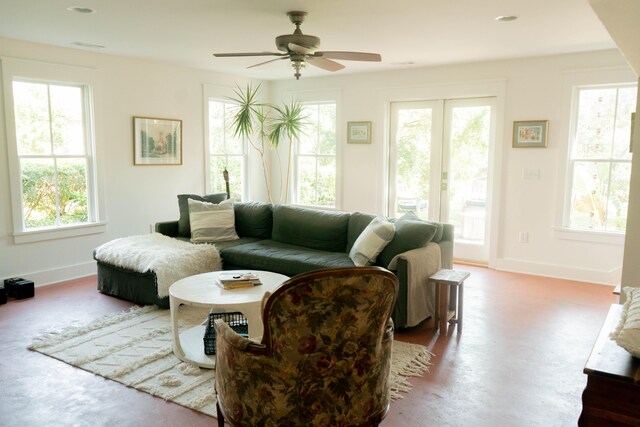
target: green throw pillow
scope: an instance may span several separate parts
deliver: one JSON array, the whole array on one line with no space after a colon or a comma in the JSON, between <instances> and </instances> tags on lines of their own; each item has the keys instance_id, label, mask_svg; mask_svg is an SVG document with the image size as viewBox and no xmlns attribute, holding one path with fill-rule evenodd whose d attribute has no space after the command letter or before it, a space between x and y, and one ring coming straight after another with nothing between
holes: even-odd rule
<instances>
[{"instance_id":1,"label":"green throw pillow","mask_svg":"<svg viewBox=\"0 0 640 427\"><path fill-rule=\"evenodd\" d=\"M377 262L382 266L386 268L395 256L404 252L421 247L425 245L432 240L437 231L437 226L419 219L412 213L407 213L400 218L394 223L395 229L395 234L392 240L382 251L377 258Z\"/></svg>"},{"instance_id":2,"label":"green throw pillow","mask_svg":"<svg viewBox=\"0 0 640 427\"><path fill-rule=\"evenodd\" d=\"M214 203L218 203L227 199L226 193L215 193L203 196L192 194L184 194L178 195L179 214L180 214L178 222L178 236L183 237L190 237L191 235L189 212L188 199L191 199L203 202Z\"/></svg>"}]
</instances>

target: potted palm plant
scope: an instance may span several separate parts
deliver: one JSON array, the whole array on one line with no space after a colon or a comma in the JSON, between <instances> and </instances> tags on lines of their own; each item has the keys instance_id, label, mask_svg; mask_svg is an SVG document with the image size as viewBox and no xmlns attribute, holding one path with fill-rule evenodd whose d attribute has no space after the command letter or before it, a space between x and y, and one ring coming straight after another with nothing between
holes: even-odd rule
<instances>
[{"instance_id":1,"label":"potted palm plant","mask_svg":"<svg viewBox=\"0 0 640 427\"><path fill-rule=\"evenodd\" d=\"M277 155L277 164L282 172L281 161L277 150L281 143L288 143L287 169L284 178L280 172L280 197L279 202L286 204L288 200L289 185L293 152L293 144L299 140L307 123L303 107L297 100L281 106L257 102L260 86L254 87L249 83L244 90L239 87L235 89L236 96L229 99L238 106L232 112L231 123L234 136L246 139L254 150L260 155L268 198L270 202L274 204L272 189L270 152L275 151Z\"/></svg>"}]
</instances>

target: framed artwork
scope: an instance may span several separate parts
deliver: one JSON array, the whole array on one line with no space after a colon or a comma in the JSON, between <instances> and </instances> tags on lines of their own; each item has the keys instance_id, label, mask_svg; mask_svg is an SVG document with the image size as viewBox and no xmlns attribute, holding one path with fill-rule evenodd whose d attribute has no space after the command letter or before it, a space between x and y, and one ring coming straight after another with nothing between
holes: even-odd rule
<instances>
[{"instance_id":1,"label":"framed artwork","mask_svg":"<svg viewBox=\"0 0 640 427\"><path fill-rule=\"evenodd\" d=\"M365 122L347 122L347 130L348 134L347 139L347 143L352 144L371 144L371 124L370 120Z\"/></svg>"},{"instance_id":2,"label":"framed artwork","mask_svg":"<svg viewBox=\"0 0 640 427\"><path fill-rule=\"evenodd\" d=\"M135 117L134 115L133 120L134 144L134 165L182 165L182 121L175 119L152 118L146 117Z\"/></svg>"},{"instance_id":3,"label":"framed artwork","mask_svg":"<svg viewBox=\"0 0 640 427\"><path fill-rule=\"evenodd\" d=\"M513 147L516 148L537 148L547 148L548 126L548 120L543 120L541 121L514 121L513 130Z\"/></svg>"}]
</instances>

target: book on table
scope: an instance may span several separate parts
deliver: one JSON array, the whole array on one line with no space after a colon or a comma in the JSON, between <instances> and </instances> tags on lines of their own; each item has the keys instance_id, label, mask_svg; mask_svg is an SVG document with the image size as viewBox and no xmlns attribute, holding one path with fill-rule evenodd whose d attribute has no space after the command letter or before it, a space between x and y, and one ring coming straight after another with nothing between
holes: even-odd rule
<instances>
[{"instance_id":1,"label":"book on table","mask_svg":"<svg viewBox=\"0 0 640 427\"><path fill-rule=\"evenodd\" d=\"M217 280L218 285L225 289L230 289L246 287L258 286L262 284L258 276L252 273L233 273L223 272L219 274Z\"/></svg>"}]
</instances>

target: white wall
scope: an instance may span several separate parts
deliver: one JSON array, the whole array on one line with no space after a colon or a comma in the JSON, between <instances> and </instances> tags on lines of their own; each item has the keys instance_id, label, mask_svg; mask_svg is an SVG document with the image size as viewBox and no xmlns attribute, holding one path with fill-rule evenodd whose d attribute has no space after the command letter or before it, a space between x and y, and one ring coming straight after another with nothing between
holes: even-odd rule
<instances>
[{"instance_id":1,"label":"white wall","mask_svg":"<svg viewBox=\"0 0 640 427\"><path fill-rule=\"evenodd\" d=\"M96 121L97 131L98 173L104 187L105 217L107 224L107 232L87 236L16 245L13 240L7 164L7 144L4 120L4 109L0 111L0 278L23 276L31 278L39 285L96 273L91 251L101 244L115 238L129 235L149 233L151 224L164 220L178 219L177 194L184 193L202 194L205 190L203 84L221 88L221 96L226 96L236 83L244 85L246 80L233 76L120 57L30 43L0 38L0 57L10 57L95 68L99 71L100 86ZM179 166L133 166L132 118L142 116L183 119L183 164ZM258 181L254 198L261 199L262 187ZM0 87L0 100L4 96Z\"/></svg>"},{"instance_id":2,"label":"white wall","mask_svg":"<svg viewBox=\"0 0 640 427\"><path fill-rule=\"evenodd\" d=\"M558 224L559 201L558 192L563 191L564 169L568 138L568 111L565 75L577 70L595 70L628 75L631 82L637 79L617 50L448 66L356 75L336 75L329 77L278 81L271 84L272 100L285 99L299 92L314 90L341 90L342 108L340 140L342 156L342 210L384 213L384 207L388 105L389 101L469 97L487 95L497 96L499 107L497 146L494 155L497 182L492 188L497 203L494 209L490 266L500 269L615 285L620 282L623 251L622 238L613 243L596 243L559 238L554 229ZM549 146L545 149L511 149L512 124L513 120L549 120ZM345 125L346 121L373 121L373 140L371 145L346 145ZM523 180L524 168L540 170L540 180ZM529 232L529 244L518 243L518 236L521 231Z\"/></svg>"},{"instance_id":3,"label":"white wall","mask_svg":"<svg viewBox=\"0 0 640 427\"><path fill-rule=\"evenodd\" d=\"M560 239L553 233L557 212L557 192L561 190L562 172L561 158L566 155L568 126L563 104L563 77L567 71L628 67L620 53L613 51L469 64L358 75L335 75L323 78L279 81L264 85L267 95L273 102L299 91L335 91L341 94L341 209L351 211L384 212L388 102L410 99L494 95L499 97L499 139L494 158L498 172L494 193L499 197L494 216L491 267L610 284L619 284L623 252L622 244L603 244ZM95 272L91 253L96 246L113 238L149 232L150 225L156 221L176 219L178 215L176 195L185 192L203 193L205 188L202 84L228 88L246 81L238 77L139 60L10 40L0 38L0 55L97 68L101 74L101 123L98 139L99 173L104 182L107 228L107 233L52 241L17 245L13 244L4 120L0 120L0 279L17 275L30 277L41 285ZM181 118L183 122L183 166L133 166L131 120L134 115ZM511 148L512 120L549 119L549 148L536 150ZM373 121L373 141L371 145L345 145L346 121ZM540 181L523 181L522 169L540 169ZM529 244L518 244L519 231L529 231ZM262 200L261 183L256 179L253 200Z\"/></svg>"}]
</instances>

